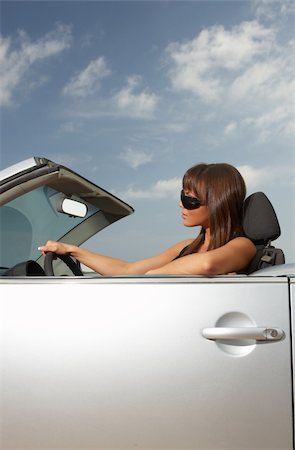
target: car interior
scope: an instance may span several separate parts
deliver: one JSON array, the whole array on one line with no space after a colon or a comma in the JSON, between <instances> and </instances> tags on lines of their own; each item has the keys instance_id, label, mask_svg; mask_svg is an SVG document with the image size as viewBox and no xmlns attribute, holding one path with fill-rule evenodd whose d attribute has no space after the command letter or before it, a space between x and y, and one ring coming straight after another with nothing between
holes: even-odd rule
<instances>
[{"instance_id":1,"label":"car interior","mask_svg":"<svg viewBox=\"0 0 295 450\"><path fill-rule=\"evenodd\" d=\"M256 192L247 197L244 204L243 228L246 236L254 242L257 250L256 254L247 269L241 273L248 275L263 268L285 263L284 254L282 250L273 246L272 242L280 236L281 232L279 222L275 211L268 197L262 192ZM18 264L4 272L3 276L13 277L22 276L54 276L53 267L53 261L56 255L48 254L44 261L44 270L39 263L33 260L25 261ZM83 275L78 262L72 260L69 256L65 257L58 256L68 267L73 275L78 276Z\"/></svg>"}]
</instances>

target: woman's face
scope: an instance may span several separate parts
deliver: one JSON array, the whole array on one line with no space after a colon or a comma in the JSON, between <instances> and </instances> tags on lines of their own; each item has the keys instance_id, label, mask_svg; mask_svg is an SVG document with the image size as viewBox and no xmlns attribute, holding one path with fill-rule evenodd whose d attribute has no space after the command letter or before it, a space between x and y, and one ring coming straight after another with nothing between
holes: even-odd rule
<instances>
[{"instance_id":1,"label":"woman's face","mask_svg":"<svg viewBox=\"0 0 295 450\"><path fill-rule=\"evenodd\" d=\"M202 205L196 209L186 209L180 201L179 205L182 210L182 215L183 225L188 227L201 226L205 229L209 227L209 210L207 206L206 205ZM186 196L195 197L195 196L192 192L185 190L184 191L184 192Z\"/></svg>"}]
</instances>

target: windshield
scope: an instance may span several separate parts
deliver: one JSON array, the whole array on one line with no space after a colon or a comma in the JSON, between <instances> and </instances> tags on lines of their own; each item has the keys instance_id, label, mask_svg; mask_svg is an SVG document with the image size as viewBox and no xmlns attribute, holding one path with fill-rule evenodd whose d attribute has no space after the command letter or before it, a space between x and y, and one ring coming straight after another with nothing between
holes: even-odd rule
<instances>
[{"instance_id":1,"label":"windshield","mask_svg":"<svg viewBox=\"0 0 295 450\"><path fill-rule=\"evenodd\" d=\"M47 186L43 186L25 194L8 203L0 208L0 263L1 269L9 268L20 262L31 259L35 260L41 255L37 247L43 244L49 239L56 240L60 240L68 232L89 217L99 210L85 201L82 202L87 205L88 211L86 217L73 217L57 211L56 206L57 202L63 194ZM74 199L81 201L79 197L71 197Z\"/></svg>"}]
</instances>

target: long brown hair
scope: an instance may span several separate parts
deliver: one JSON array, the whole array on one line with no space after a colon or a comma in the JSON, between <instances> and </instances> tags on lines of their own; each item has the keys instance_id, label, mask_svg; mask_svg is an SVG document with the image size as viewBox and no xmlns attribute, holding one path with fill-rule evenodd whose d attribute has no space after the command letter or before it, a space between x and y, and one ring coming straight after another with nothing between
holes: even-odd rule
<instances>
[{"instance_id":1,"label":"long brown hair","mask_svg":"<svg viewBox=\"0 0 295 450\"><path fill-rule=\"evenodd\" d=\"M225 244L235 237L243 236L242 218L243 212L243 204L246 194L246 188L244 180L239 171L234 167L229 164L223 163L208 164L202 163L192 167L184 174L183 181L183 189L200 199L208 208L209 214L210 240L208 250L216 249ZM182 255L196 253L204 241L205 237L205 230L202 228L199 235L187 248Z\"/></svg>"}]
</instances>

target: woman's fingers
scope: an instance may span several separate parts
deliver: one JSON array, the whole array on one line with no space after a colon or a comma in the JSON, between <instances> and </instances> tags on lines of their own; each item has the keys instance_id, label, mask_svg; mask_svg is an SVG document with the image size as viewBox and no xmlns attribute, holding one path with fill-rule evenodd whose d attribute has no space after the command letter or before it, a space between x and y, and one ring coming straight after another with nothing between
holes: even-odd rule
<instances>
[{"instance_id":1,"label":"woman's fingers","mask_svg":"<svg viewBox=\"0 0 295 450\"><path fill-rule=\"evenodd\" d=\"M54 252L59 254L66 253L65 250L63 252L63 248L62 244L59 243L54 241L47 241L47 243L45 245L38 247L38 250L41 251L44 256L49 252Z\"/></svg>"}]
</instances>

